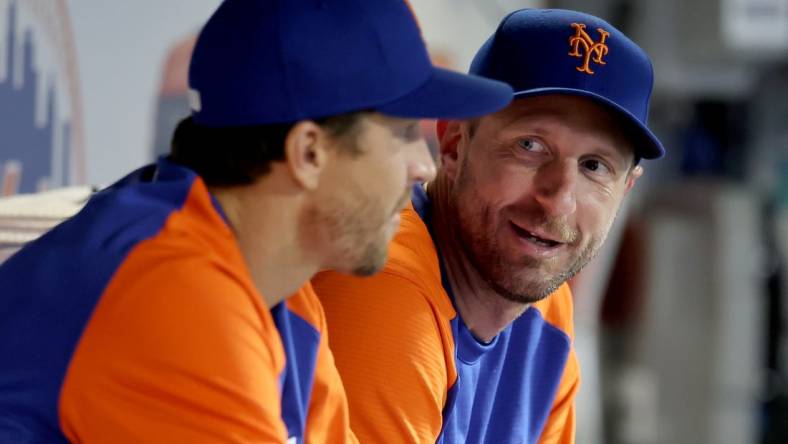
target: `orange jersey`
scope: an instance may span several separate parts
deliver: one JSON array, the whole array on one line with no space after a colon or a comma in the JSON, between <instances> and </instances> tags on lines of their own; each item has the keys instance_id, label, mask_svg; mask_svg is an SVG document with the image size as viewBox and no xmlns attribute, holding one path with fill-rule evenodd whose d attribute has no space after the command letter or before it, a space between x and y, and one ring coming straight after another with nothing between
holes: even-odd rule
<instances>
[{"instance_id":1,"label":"orange jersey","mask_svg":"<svg viewBox=\"0 0 788 444\"><path fill-rule=\"evenodd\" d=\"M453 306L451 291L442 276L439 255L428 231L429 203L423 190L416 188L414 208L403 211L401 229L391 245L388 262L384 271L374 277L360 278L329 272L319 274L312 282L324 307L331 333L330 344L348 395L352 427L362 443L522 443L569 444L574 442L575 422L574 399L579 383L579 369L572 345L572 297L566 283L547 299L533 305L490 343L480 343L471 334Z\"/></svg>"},{"instance_id":2,"label":"orange jersey","mask_svg":"<svg viewBox=\"0 0 788 444\"><path fill-rule=\"evenodd\" d=\"M0 374L0 442L18 442L213 443L356 442L349 429L346 398L328 347L323 311L309 283L287 300L269 309L253 284L233 234L202 180L189 170L162 159L157 165L146 167L96 195L81 212L18 252L0 267L0 317L0 355L4 356Z\"/></svg>"}]
</instances>

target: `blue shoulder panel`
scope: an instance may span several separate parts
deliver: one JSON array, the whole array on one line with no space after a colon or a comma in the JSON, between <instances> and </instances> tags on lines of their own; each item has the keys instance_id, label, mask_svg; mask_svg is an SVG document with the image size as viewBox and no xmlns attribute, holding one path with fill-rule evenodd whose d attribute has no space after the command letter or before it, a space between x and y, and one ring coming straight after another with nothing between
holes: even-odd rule
<instances>
[{"instance_id":1,"label":"blue shoulder panel","mask_svg":"<svg viewBox=\"0 0 788 444\"><path fill-rule=\"evenodd\" d=\"M287 428L289 437L295 437L298 444L304 443L307 416L314 378L317 357L320 341L320 333L309 323L298 315L288 310L284 301L271 308L271 313L281 337L286 357L286 366L280 379L282 398L282 417Z\"/></svg>"},{"instance_id":2,"label":"blue shoulder panel","mask_svg":"<svg viewBox=\"0 0 788 444\"><path fill-rule=\"evenodd\" d=\"M449 398L453 400L453 405L444 410L444 424L439 443L536 443L551 409L563 372L570 349L570 339L564 332L545 322L538 310L531 308L488 344L482 344L475 339L459 317L452 320L453 334L456 346L455 362L458 374L457 382L450 390Z\"/></svg>"}]
</instances>

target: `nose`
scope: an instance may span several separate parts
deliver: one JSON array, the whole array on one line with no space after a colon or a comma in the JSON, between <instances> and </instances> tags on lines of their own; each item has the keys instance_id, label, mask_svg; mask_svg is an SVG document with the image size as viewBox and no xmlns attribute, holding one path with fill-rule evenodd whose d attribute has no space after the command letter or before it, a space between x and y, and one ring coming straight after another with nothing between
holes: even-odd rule
<instances>
[{"instance_id":1,"label":"nose","mask_svg":"<svg viewBox=\"0 0 788 444\"><path fill-rule=\"evenodd\" d=\"M436 167L432 156L425 141L421 140L414 149L410 151L410 155L408 161L408 178L411 183L421 183L430 181L435 178L436 171Z\"/></svg>"},{"instance_id":2,"label":"nose","mask_svg":"<svg viewBox=\"0 0 788 444\"><path fill-rule=\"evenodd\" d=\"M552 217L566 216L574 213L576 209L576 188L578 172L575 162L568 160L557 160L542 165L534 179L535 190L534 195L535 199L543 208L547 216Z\"/></svg>"}]
</instances>

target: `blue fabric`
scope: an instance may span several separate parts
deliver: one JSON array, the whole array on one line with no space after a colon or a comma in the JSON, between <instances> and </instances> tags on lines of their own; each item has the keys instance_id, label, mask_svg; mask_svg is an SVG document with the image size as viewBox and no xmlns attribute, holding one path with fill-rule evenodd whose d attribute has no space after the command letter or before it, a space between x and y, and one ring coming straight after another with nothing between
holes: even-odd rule
<instances>
[{"instance_id":1,"label":"blue fabric","mask_svg":"<svg viewBox=\"0 0 788 444\"><path fill-rule=\"evenodd\" d=\"M571 343L568 334L545 322L538 310L531 307L490 342L486 344L480 342L474 337L458 314L451 322L455 351L455 364L458 376L456 383L450 388L443 412L443 427L437 442L446 444L463 443L536 443L548 417L569 355ZM429 228L431 224L431 212L429 200L422 186L415 186L412 195L414 208ZM454 304L454 297L445 273L442 258L439 251L443 285Z\"/></svg>"},{"instance_id":2,"label":"blue fabric","mask_svg":"<svg viewBox=\"0 0 788 444\"><path fill-rule=\"evenodd\" d=\"M502 332L489 344L482 344L473 337L459 316L452 320L452 328L456 349L457 382L452 388L453 407L444 413L444 425L438 443L536 443L548 417L559 385L570 349L570 338L562 331L545 322L537 309L530 308Z\"/></svg>"},{"instance_id":3,"label":"blue fabric","mask_svg":"<svg viewBox=\"0 0 788 444\"><path fill-rule=\"evenodd\" d=\"M272 316L282 339L286 357L286 366L280 378L282 393L282 415L290 438L295 437L298 444L303 443L305 434L308 409L313 383L318 350L320 342L320 333L309 323L296 314L287 309L286 302L282 302L271 309Z\"/></svg>"},{"instance_id":4,"label":"blue fabric","mask_svg":"<svg viewBox=\"0 0 788 444\"><path fill-rule=\"evenodd\" d=\"M225 0L209 20L199 35L190 64L189 85L193 91L192 116L197 123L207 126L229 126L285 123L371 109L397 116L417 118L466 118L493 112L509 103L512 98L512 89L504 83L434 68L431 63L413 15L404 0Z\"/></svg>"},{"instance_id":5,"label":"blue fabric","mask_svg":"<svg viewBox=\"0 0 788 444\"><path fill-rule=\"evenodd\" d=\"M109 188L97 193L81 212L26 246L0 266L0 362L0 442L62 442L66 440L59 429L58 404L61 385L73 352L86 324L106 286L133 246L157 233L171 212L181 207L196 176L188 170L161 162L157 183L144 182L145 178L153 175L156 169L153 165L139 169Z\"/></svg>"},{"instance_id":6,"label":"blue fabric","mask_svg":"<svg viewBox=\"0 0 788 444\"><path fill-rule=\"evenodd\" d=\"M555 9L523 9L512 13L503 19L495 33L487 40L477 53L469 72L509 83L515 91L515 98L549 94L565 94L585 96L606 106L628 123L642 140L635 145L636 155L648 159L661 157L665 151L659 140L647 127L650 96L653 88L653 69L650 59L642 49L610 24L594 16L574 11Z\"/></svg>"}]
</instances>

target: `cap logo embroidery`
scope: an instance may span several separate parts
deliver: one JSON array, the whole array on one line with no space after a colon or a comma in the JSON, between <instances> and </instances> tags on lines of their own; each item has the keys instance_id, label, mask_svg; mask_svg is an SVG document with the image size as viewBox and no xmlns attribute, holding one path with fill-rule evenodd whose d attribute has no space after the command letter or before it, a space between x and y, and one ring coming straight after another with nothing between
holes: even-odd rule
<instances>
[{"instance_id":1,"label":"cap logo embroidery","mask_svg":"<svg viewBox=\"0 0 788 444\"><path fill-rule=\"evenodd\" d=\"M567 54L574 57L583 58L583 65L576 67L577 71L593 75L594 71L590 67L591 61L601 65L606 65L602 58L608 53L609 49L605 43L606 39L610 34L601 28L597 28L600 38L599 42L594 42L593 40L585 30L585 24L576 23L572 23L571 27L575 29L576 33L569 40L570 47L573 49Z\"/></svg>"}]
</instances>

